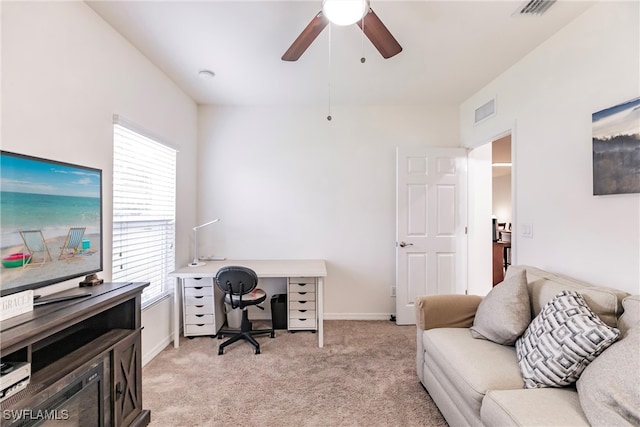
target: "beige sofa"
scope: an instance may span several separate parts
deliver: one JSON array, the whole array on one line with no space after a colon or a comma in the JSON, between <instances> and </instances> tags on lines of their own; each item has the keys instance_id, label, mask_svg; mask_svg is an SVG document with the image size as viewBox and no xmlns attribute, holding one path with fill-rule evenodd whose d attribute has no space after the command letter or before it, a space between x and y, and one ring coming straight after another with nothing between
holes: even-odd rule
<instances>
[{"instance_id":1,"label":"beige sofa","mask_svg":"<svg viewBox=\"0 0 640 427\"><path fill-rule=\"evenodd\" d=\"M496 286L502 286L518 274L527 281L521 285L528 294L529 304L527 315L532 319L538 315L547 302L563 290L575 290L603 322L619 331L618 339L587 365L576 384L562 387L526 388L514 345L501 344L485 339L473 338L471 331L477 309L483 298L469 295L443 295L423 296L416 299L417 333L417 367L418 377L451 426L510 426L579 426L602 425L640 425L640 297L613 289L594 286L574 279L527 266L511 266L504 281Z\"/></svg>"}]
</instances>

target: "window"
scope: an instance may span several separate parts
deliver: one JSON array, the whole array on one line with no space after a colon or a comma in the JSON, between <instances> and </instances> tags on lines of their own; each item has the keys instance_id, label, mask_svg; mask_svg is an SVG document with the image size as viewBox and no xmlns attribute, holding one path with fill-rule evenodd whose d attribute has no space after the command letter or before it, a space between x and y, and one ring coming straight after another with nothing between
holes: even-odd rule
<instances>
[{"instance_id":1,"label":"window","mask_svg":"<svg viewBox=\"0 0 640 427\"><path fill-rule=\"evenodd\" d=\"M176 174L176 151L117 122L114 126L113 205L113 237L112 280L117 282L128 281L150 282L150 286L145 289L142 295L143 308L166 295L170 289L168 274L175 269L175 214Z\"/></svg>"}]
</instances>

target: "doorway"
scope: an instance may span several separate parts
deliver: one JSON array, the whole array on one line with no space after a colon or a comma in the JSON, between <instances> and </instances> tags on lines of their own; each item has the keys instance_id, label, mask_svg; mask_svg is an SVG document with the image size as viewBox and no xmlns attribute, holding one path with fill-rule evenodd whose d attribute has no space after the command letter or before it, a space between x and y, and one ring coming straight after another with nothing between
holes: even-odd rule
<instances>
[{"instance_id":1,"label":"doorway","mask_svg":"<svg viewBox=\"0 0 640 427\"><path fill-rule=\"evenodd\" d=\"M512 164L513 151L512 146L513 140L511 131L509 130L478 146L469 151L469 167L468 171L469 183L469 201L468 281L468 294L485 295L491 290L494 280L494 224L494 218L496 223L505 224L504 230L497 230L496 238L510 239L509 231L515 231L515 213L512 207L514 202ZM507 264L511 263L512 251L510 247L507 252ZM502 261L502 274L504 271L504 260L502 256L496 262ZM505 250L501 246L499 254L503 255Z\"/></svg>"},{"instance_id":2,"label":"doorway","mask_svg":"<svg viewBox=\"0 0 640 427\"><path fill-rule=\"evenodd\" d=\"M492 272L493 286L503 280L506 269L511 264L511 241L513 225L512 204L512 174L511 135L509 134L492 142L492 218L495 222L495 232L493 229Z\"/></svg>"}]
</instances>

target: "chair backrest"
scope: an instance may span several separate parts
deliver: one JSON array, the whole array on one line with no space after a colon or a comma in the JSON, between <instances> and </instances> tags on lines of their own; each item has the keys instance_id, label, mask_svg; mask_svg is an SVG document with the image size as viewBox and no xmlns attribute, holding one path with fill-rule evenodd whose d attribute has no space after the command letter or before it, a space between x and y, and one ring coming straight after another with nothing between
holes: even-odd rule
<instances>
[{"instance_id":1,"label":"chair backrest","mask_svg":"<svg viewBox=\"0 0 640 427\"><path fill-rule=\"evenodd\" d=\"M36 252L42 252L46 250L46 244L41 230L23 230L19 232L23 239L25 245L29 251Z\"/></svg>"},{"instance_id":2,"label":"chair backrest","mask_svg":"<svg viewBox=\"0 0 640 427\"><path fill-rule=\"evenodd\" d=\"M81 245L84 234L86 227L72 227L69 231L66 244L66 247L71 248L75 248Z\"/></svg>"},{"instance_id":3,"label":"chair backrest","mask_svg":"<svg viewBox=\"0 0 640 427\"><path fill-rule=\"evenodd\" d=\"M257 286L258 280L257 274L250 268L238 266L228 266L220 269L215 278L217 286L226 294L230 294L233 296L237 296L247 294L254 290Z\"/></svg>"}]
</instances>

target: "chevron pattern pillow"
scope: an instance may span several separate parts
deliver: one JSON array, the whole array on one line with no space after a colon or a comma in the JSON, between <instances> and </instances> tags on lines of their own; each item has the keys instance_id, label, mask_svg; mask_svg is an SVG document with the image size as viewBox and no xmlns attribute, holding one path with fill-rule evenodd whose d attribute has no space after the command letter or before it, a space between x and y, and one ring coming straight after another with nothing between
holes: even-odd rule
<instances>
[{"instance_id":1,"label":"chevron pattern pillow","mask_svg":"<svg viewBox=\"0 0 640 427\"><path fill-rule=\"evenodd\" d=\"M620 330L608 326L591 310L581 295L574 291L563 291L547 303L541 312L530 324L523 335L516 342L516 354L526 388L560 387L569 385L577 381L582 372L595 358L617 340Z\"/></svg>"}]
</instances>

